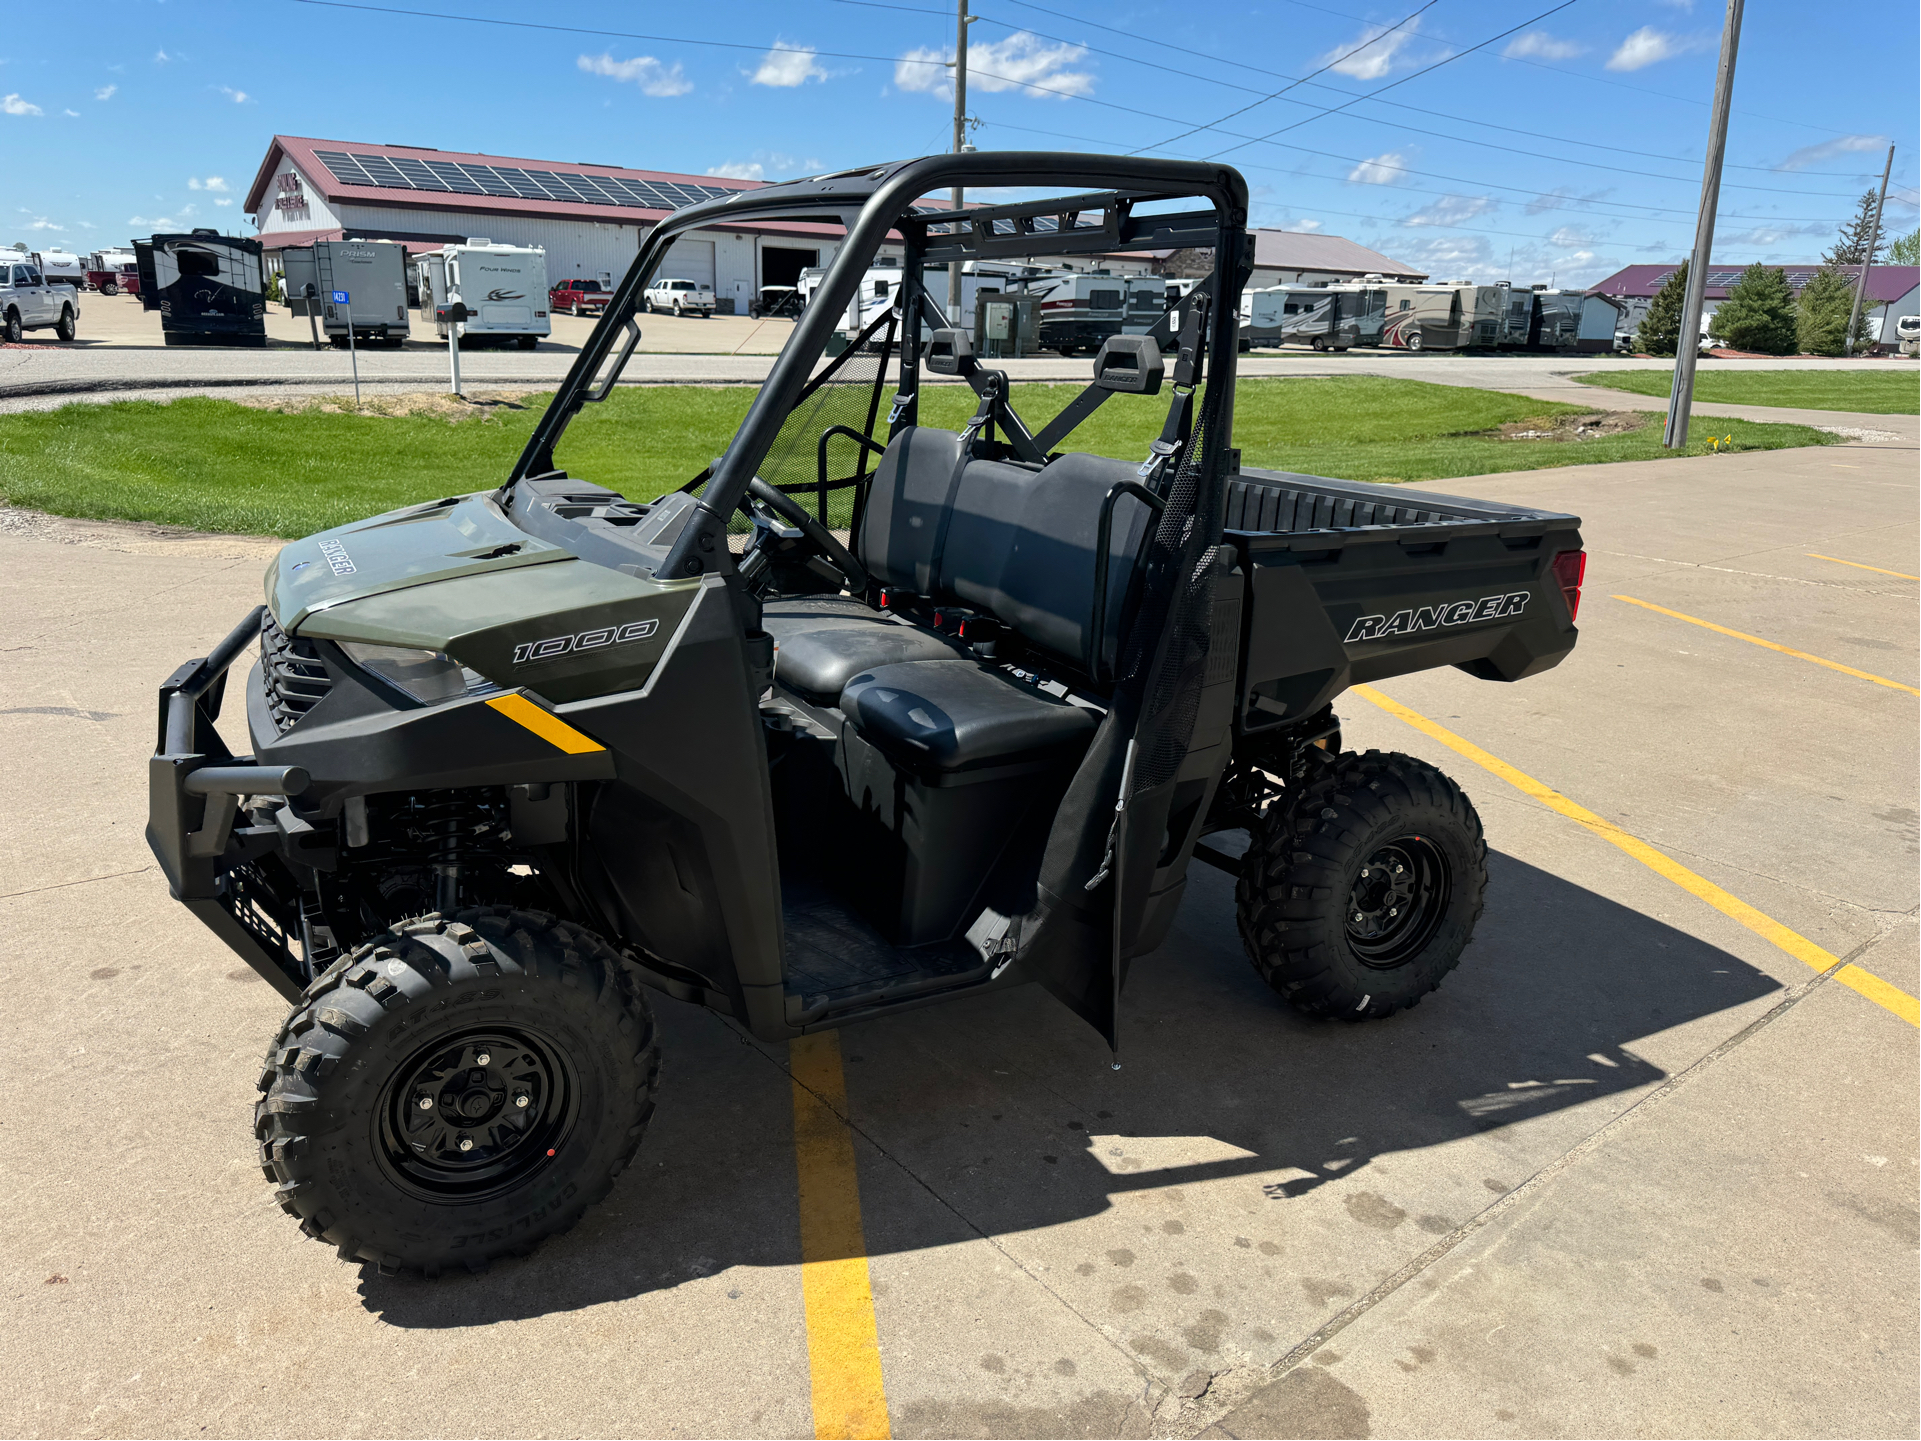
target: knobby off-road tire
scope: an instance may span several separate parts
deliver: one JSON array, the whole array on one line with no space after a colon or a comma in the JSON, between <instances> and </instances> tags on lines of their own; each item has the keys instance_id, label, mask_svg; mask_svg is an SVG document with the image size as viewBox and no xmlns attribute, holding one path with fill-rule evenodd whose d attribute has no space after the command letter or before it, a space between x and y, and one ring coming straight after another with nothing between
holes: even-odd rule
<instances>
[{"instance_id":1,"label":"knobby off-road tire","mask_svg":"<svg viewBox=\"0 0 1921 1441\"><path fill-rule=\"evenodd\" d=\"M310 986L268 1053L254 1115L260 1162L282 1205L307 1235L335 1245L343 1259L372 1262L385 1273L409 1267L433 1277L449 1266L480 1270L494 1257L525 1254L546 1237L566 1230L607 1193L634 1156L654 1107L659 1055L651 1012L628 966L594 933L538 912L486 906L409 922L337 962Z\"/></svg>"},{"instance_id":2,"label":"knobby off-road tire","mask_svg":"<svg viewBox=\"0 0 1921 1441\"><path fill-rule=\"evenodd\" d=\"M1305 782L1270 807L1252 839L1237 886L1237 917L1244 946L1257 971L1280 996L1307 1015L1357 1020L1385 1017L1413 1006L1455 967L1484 907L1487 851L1478 814L1461 789L1438 769L1403 754L1368 751L1318 759Z\"/></svg>"}]
</instances>

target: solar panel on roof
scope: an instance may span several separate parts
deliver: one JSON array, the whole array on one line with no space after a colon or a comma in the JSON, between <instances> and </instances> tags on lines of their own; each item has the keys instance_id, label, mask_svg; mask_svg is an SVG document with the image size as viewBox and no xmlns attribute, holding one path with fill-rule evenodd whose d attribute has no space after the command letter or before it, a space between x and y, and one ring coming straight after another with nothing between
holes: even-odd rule
<instances>
[{"instance_id":1,"label":"solar panel on roof","mask_svg":"<svg viewBox=\"0 0 1921 1441\"><path fill-rule=\"evenodd\" d=\"M470 163L462 167L470 177L480 184L484 192L491 195L509 198L518 198L518 193L508 177L495 167L474 165Z\"/></svg>"},{"instance_id":2,"label":"solar panel on roof","mask_svg":"<svg viewBox=\"0 0 1921 1441\"><path fill-rule=\"evenodd\" d=\"M340 183L348 185L372 185L372 181L366 177L354 157L343 152L324 152L316 151L315 155Z\"/></svg>"},{"instance_id":3,"label":"solar panel on roof","mask_svg":"<svg viewBox=\"0 0 1921 1441\"><path fill-rule=\"evenodd\" d=\"M389 161L415 189L432 190L442 190L446 188L439 182L422 162L416 159L403 157L390 157Z\"/></svg>"},{"instance_id":4,"label":"solar panel on roof","mask_svg":"<svg viewBox=\"0 0 1921 1441\"><path fill-rule=\"evenodd\" d=\"M388 188L407 189L412 187L405 175L387 157L365 154L354 156L362 169L376 185Z\"/></svg>"},{"instance_id":5,"label":"solar panel on roof","mask_svg":"<svg viewBox=\"0 0 1921 1441\"><path fill-rule=\"evenodd\" d=\"M458 193L475 194L483 193L477 183L467 177L458 165L442 161L427 161L426 165L447 190Z\"/></svg>"}]
</instances>

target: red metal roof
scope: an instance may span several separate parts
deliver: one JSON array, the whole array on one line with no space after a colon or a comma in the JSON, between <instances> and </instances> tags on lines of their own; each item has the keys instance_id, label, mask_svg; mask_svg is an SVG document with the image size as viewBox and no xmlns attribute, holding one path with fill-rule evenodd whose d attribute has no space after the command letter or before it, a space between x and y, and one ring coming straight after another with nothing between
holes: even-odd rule
<instances>
[{"instance_id":1,"label":"red metal roof","mask_svg":"<svg viewBox=\"0 0 1921 1441\"><path fill-rule=\"evenodd\" d=\"M671 208L590 204L542 199L342 184L314 152L318 149L410 161L448 161L457 165L508 166L535 170L726 190L761 189L761 182L657 172L575 162L560 162L413 147L275 135L249 191L244 209L258 215L281 157L289 158L330 204L335 202L553 216L574 219L620 219L629 223L657 221L671 212Z\"/></svg>"},{"instance_id":2,"label":"red metal roof","mask_svg":"<svg viewBox=\"0 0 1921 1441\"><path fill-rule=\"evenodd\" d=\"M1589 292L1619 297L1652 297L1679 266L1674 264L1629 266L1591 287ZM1870 267L1865 295L1876 306L1900 299L1921 284L1921 267L1879 265ZM1709 269L1704 298L1713 301L1723 300L1746 266L1713 264ZM1790 288L1798 293L1821 268L1819 264L1781 265ZM1841 267L1851 281L1858 272L1859 266Z\"/></svg>"}]
</instances>

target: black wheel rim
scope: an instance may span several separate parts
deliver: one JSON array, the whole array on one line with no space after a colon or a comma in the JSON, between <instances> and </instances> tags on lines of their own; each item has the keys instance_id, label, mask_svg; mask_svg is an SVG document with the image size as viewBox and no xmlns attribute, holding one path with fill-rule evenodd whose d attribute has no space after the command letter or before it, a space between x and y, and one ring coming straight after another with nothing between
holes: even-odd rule
<instances>
[{"instance_id":1,"label":"black wheel rim","mask_svg":"<svg viewBox=\"0 0 1921 1441\"><path fill-rule=\"evenodd\" d=\"M565 1052L541 1033L514 1028L469 1031L437 1040L419 1050L394 1072L378 1108L378 1150L387 1171L406 1189L425 1199L462 1204L481 1201L519 1186L552 1163L573 1132L579 1108L579 1083Z\"/></svg>"},{"instance_id":2,"label":"black wheel rim","mask_svg":"<svg viewBox=\"0 0 1921 1441\"><path fill-rule=\"evenodd\" d=\"M1383 844L1361 864L1350 888L1344 920L1349 945L1361 962L1376 969L1390 969L1409 963L1429 944L1444 918L1451 894L1452 873L1443 851L1429 838L1412 834Z\"/></svg>"}]
</instances>

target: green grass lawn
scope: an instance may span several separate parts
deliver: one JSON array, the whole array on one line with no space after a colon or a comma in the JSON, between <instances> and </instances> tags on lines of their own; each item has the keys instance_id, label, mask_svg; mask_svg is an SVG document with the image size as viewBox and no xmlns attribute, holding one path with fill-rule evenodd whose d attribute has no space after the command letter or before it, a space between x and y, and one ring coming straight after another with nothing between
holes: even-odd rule
<instances>
[{"instance_id":1,"label":"green grass lawn","mask_svg":"<svg viewBox=\"0 0 1921 1441\"><path fill-rule=\"evenodd\" d=\"M1921 411L1921 376L1915 371L1816 369L1789 369L1722 372L1709 365L1697 370L1694 394L1697 401L1884 414L1916 414ZM1590 373L1574 377L1586 384L1645 396L1668 397L1672 387L1672 371L1644 369Z\"/></svg>"},{"instance_id":2,"label":"green grass lawn","mask_svg":"<svg viewBox=\"0 0 1921 1441\"><path fill-rule=\"evenodd\" d=\"M152 521L207 530L297 536L425 499L491 487L503 479L549 397L542 394L521 408L464 420L265 410L209 398L88 404L0 416L0 500L60 515ZM1505 424L1586 412L1586 408L1491 392L1374 376L1242 381L1237 393L1236 438L1246 465L1367 481L1409 481L1662 456L1658 416L1628 433L1583 440L1509 440L1492 433ZM722 451L754 396L752 387L628 387L576 418L556 458L570 473L644 500L677 487ZM1130 459L1144 457L1165 416L1166 398L1116 395L1073 435L1070 447ZM1721 420L1715 427L1738 451L1822 444L1834 438L1807 427ZM1014 390L1015 407L1035 429L1079 393L1076 385L1021 385ZM923 395L922 423L958 429L975 407L970 391L939 385ZM1689 452L1706 453L1705 436ZM812 467L811 431L804 465Z\"/></svg>"}]
</instances>

